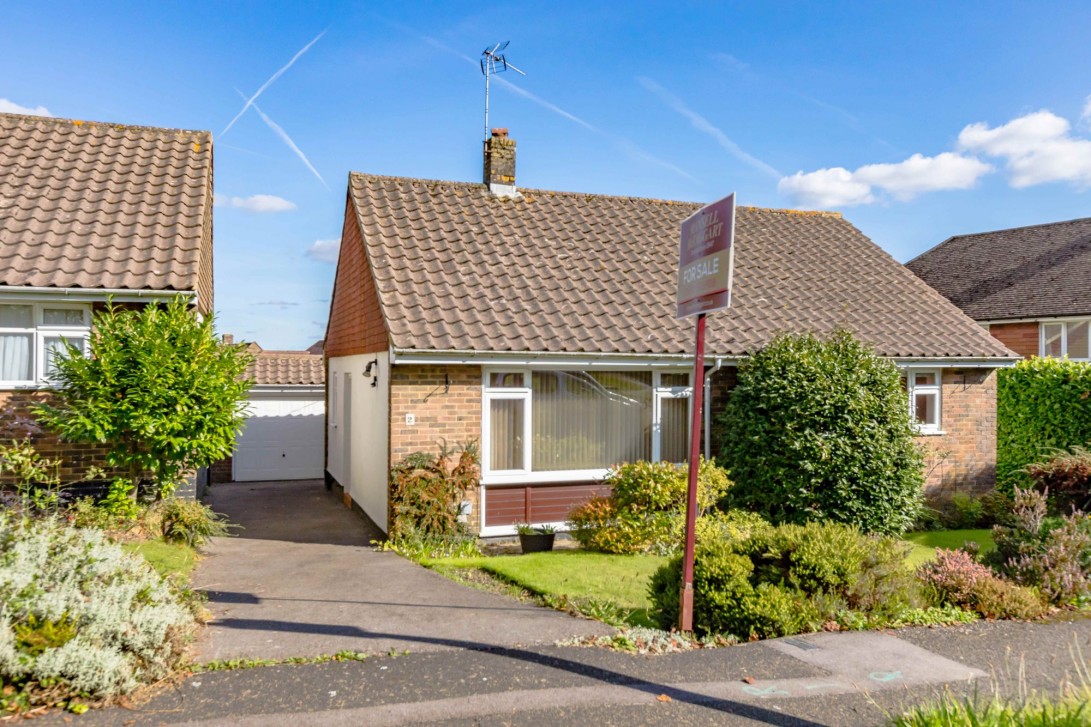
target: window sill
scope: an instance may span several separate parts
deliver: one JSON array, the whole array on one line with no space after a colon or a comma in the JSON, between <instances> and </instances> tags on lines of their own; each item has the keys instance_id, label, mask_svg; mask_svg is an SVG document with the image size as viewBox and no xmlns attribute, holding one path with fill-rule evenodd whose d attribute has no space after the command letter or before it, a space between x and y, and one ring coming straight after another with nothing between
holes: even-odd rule
<instances>
[{"instance_id":1,"label":"window sill","mask_svg":"<svg viewBox=\"0 0 1091 727\"><path fill-rule=\"evenodd\" d=\"M481 485L486 486L516 485L525 484L547 484L573 482L598 481L604 479L609 469L590 469L586 470L554 471L507 474L487 474L482 476Z\"/></svg>"},{"instance_id":2,"label":"window sill","mask_svg":"<svg viewBox=\"0 0 1091 727\"><path fill-rule=\"evenodd\" d=\"M915 436L927 437L930 436L944 436L948 433L946 431L935 429L921 429L917 428L919 429L915 429Z\"/></svg>"}]
</instances>

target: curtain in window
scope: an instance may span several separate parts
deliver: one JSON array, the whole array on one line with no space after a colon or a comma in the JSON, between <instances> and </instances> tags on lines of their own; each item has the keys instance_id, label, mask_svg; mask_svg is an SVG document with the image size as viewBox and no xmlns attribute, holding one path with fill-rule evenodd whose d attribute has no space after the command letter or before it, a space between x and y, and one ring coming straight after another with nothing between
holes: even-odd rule
<instances>
[{"instance_id":1,"label":"curtain in window","mask_svg":"<svg viewBox=\"0 0 1091 727\"><path fill-rule=\"evenodd\" d=\"M660 399L660 453L661 459L668 462L679 463L688 461L689 451L689 398L665 398Z\"/></svg>"},{"instance_id":2,"label":"curtain in window","mask_svg":"<svg viewBox=\"0 0 1091 727\"><path fill-rule=\"evenodd\" d=\"M7 381L28 381L33 378L31 353L33 336L29 334L17 334L5 333L0 335L0 380Z\"/></svg>"},{"instance_id":3,"label":"curtain in window","mask_svg":"<svg viewBox=\"0 0 1091 727\"><path fill-rule=\"evenodd\" d=\"M532 375L532 466L534 471L552 471L606 468L622 462L650 458L652 429L652 373L646 372L534 371Z\"/></svg>"},{"instance_id":4,"label":"curtain in window","mask_svg":"<svg viewBox=\"0 0 1091 727\"><path fill-rule=\"evenodd\" d=\"M524 469L524 413L525 401L521 399L491 399L490 404L490 469L496 471Z\"/></svg>"}]
</instances>

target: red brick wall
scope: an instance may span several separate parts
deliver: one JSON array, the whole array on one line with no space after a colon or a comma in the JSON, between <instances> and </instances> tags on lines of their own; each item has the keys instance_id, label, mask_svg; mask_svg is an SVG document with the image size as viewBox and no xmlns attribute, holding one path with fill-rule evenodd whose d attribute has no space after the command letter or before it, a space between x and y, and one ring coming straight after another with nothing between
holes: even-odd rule
<instances>
[{"instance_id":1,"label":"red brick wall","mask_svg":"<svg viewBox=\"0 0 1091 727\"><path fill-rule=\"evenodd\" d=\"M992 324L989 328L989 332L1006 346L1022 356L1028 358L1039 355L1039 323L1035 322Z\"/></svg>"},{"instance_id":2,"label":"red brick wall","mask_svg":"<svg viewBox=\"0 0 1091 727\"><path fill-rule=\"evenodd\" d=\"M943 435L917 437L926 452L926 491L931 495L946 495L955 491L984 492L995 486L996 454L996 371L987 369L944 369L942 378L941 413Z\"/></svg>"},{"instance_id":3,"label":"red brick wall","mask_svg":"<svg viewBox=\"0 0 1091 727\"><path fill-rule=\"evenodd\" d=\"M408 454L419 451L435 452L441 439L451 447L474 440L480 447L482 377L481 368L477 366L447 366L397 365L392 368L390 387L390 464L396 464ZM478 522L478 494L476 487L468 496L474 507L471 522ZM406 413L416 417L413 425L406 425ZM447 379L450 384L449 391L444 392Z\"/></svg>"},{"instance_id":4,"label":"red brick wall","mask_svg":"<svg viewBox=\"0 0 1091 727\"><path fill-rule=\"evenodd\" d=\"M227 483L233 480L232 468L233 466L233 457L229 457L214 463L210 466L209 471L210 483L215 484Z\"/></svg>"},{"instance_id":5,"label":"red brick wall","mask_svg":"<svg viewBox=\"0 0 1091 727\"><path fill-rule=\"evenodd\" d=\"M80 481L86 478L87 472L92 466L105 468L105 457L108 448L104 445L75 444L61 441L57 436L48 431L31 437L32 442L40 454L45 458L61 460L60 475L62 484ZM29 408L35 403L44 401L47 395L40 391L26 390L0 391L0 415L6 420L0 423L0 429L6 429L9 417L5 413L10 410L20 418L33 418ZM11 483L10 478L5 474L1 481L7 484Z\"/></svg>"},{"instance_id":6,"label":"red brick wall","mask_svg":"<svg viewBox=\"0 0 1091 727\"><path fill-rule=\"evenodd\" d=\"M389 337L381 311L362 237L351 200L346 203L346 213L325 345L325 355L330 358L387 350Z\"/></svg>"}]
</instances>

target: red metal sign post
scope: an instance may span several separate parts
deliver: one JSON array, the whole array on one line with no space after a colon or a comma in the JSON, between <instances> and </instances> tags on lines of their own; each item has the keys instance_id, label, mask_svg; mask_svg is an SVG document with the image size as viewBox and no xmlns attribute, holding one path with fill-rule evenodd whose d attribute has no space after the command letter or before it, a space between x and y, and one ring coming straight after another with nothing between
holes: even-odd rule
<instances>
[{"instance_id":1,"label":"red metal sign post","mask_svg":"<svg viewBox=\"0 0 1091 727\"><path fill-rule=\"evenodd\" d=\"M686 524L680 604L679 630L693 631L693 585L698 472L700 459L701 425L704 403L704 345L707 313L729 307L732 281L735 197L733 193L727 197L704 207L681 223L677 302L677 317L684 318L696 314L696 337L693 385L693 411L690 432L691 439L688 480Z\"/></svg>"}]
</instances>

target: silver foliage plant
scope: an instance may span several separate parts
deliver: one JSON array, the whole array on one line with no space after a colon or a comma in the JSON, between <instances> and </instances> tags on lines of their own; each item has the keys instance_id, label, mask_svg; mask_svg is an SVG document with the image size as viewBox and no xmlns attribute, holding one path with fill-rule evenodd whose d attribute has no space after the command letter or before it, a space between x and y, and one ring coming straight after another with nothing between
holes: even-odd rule
<instances>
[{"instance_id":1,"label":"silver foliage plant","mask_svg":"<svg viewBox=\"0 0 1091 727\"><path fill-rule=\"evenodd\" d=\"M196 627L195 616L172 586L142 559L127 553L97 530L71 528L52 520L28 520L0 511L0 675L14 683L62 681L75 692L98 698L117 696L166 676L179 660ZM27 646L26 629L46 624L67 624L70 636L54 637L45 648Z\"/></svg>"}]
</instances>

